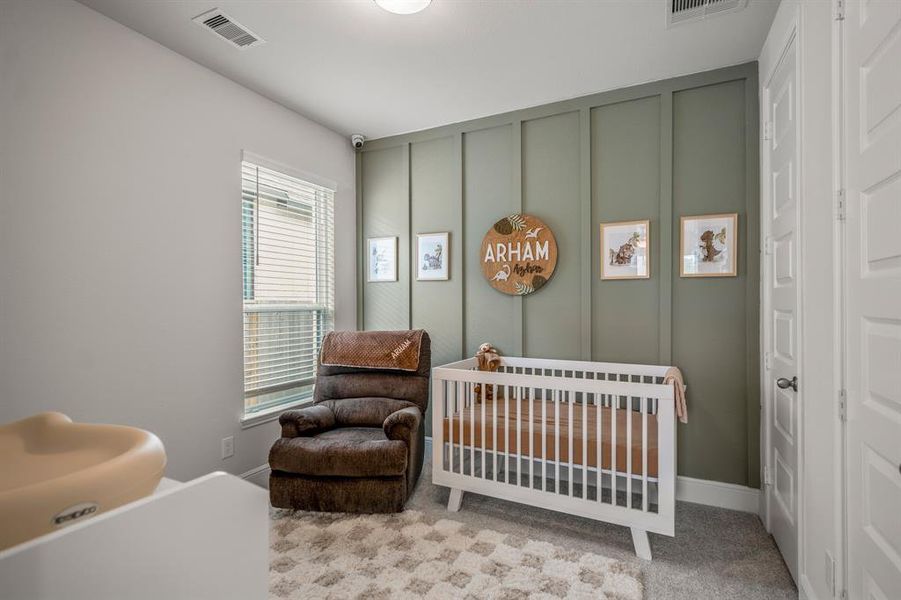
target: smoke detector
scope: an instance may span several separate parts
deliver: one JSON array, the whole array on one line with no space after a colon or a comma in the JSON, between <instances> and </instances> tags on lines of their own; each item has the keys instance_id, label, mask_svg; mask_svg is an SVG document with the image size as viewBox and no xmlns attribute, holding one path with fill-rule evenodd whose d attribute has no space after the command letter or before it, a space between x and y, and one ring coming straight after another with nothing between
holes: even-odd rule
<instances>
[{"instance_id":1,"label":"smoke detector","mask_svg":"<svg viewBox=\"0 0 901 600\"><path fill-rule=\"evenodd\" d=\"M736 12L745 8L748 0L667 0L666 4L667 14L667 27L685 23L700 21L712 16Z\"/></svg>"},{"instance_id":2,"label":"smoke detector","mask_svg":"<svg viewBox=\"0 0 901 600\"><path fill-rule=\"evenodd\" d=\"M191 20L240 50L266 43L262 38L238 23L232 18L219 9L212 9Z\"/></svg>"}]
</instances>

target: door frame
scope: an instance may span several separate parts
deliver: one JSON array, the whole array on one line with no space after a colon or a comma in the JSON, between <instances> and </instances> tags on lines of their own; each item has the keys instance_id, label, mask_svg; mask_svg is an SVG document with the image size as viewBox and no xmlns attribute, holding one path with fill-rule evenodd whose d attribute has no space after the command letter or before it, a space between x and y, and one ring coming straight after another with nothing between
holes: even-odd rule
<instances>
[{"instance_id":1,"label":"door frame","mask_svg":"<svg viewBox=\"0 0 901 600\"><path fill-rule=\"evenodd\" d=\"M797 455L797 494L795 511L797 516L797 570L800 575L804 559L803 533L805 526L803 506L804 494L804 384L805 378L801 339L804 328L803 312L804 300L803 238L804 198L802 151L803 142L800 109L802 105L802 74L803 64L801 52L800 4L794 4L786 22L781 25L777 50L770 55L771 60L764 60L768 49L765 44L761 57L759 76L759 93L762 147L760 178L760 279L760 346L762 350L760 357L760 397L761 486L759 513L767 532L772 530L771 516L773 460L770 444L769 425L773 418L774 395L772 391L770 352L773 334L773 327L769 316L771 305L771 287L773 275L770 255L772 251L771 238L772 196L770 186L770 157L768 124L771 120L768 85L790 50L794 53L796 94L792 101L795 118L796 212L795 244L797 248L796 281L796 328L797 376L800 384L796 397L795 418L797 429L795 443Z\"/></svg>"}]
</instances>

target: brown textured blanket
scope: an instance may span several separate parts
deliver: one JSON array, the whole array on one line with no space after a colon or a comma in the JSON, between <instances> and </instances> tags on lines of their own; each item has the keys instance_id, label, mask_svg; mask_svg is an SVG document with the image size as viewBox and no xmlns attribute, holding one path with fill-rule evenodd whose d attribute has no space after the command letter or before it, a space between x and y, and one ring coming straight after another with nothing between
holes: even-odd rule
<instances>
[{"instance_id":1,"label":"brown textured blanket","mask_svg":"<svg viewBox=\"0 0 901 600\"><path fill-rule=\"evenodd\" d=\"M329 366L416 371L419 366L420 346L424 330L405 330L403 331L371 331L367 332L347 331L337 331L328 333L323 341L320 354L320 365Z\"/></svg>"}]
</instances>

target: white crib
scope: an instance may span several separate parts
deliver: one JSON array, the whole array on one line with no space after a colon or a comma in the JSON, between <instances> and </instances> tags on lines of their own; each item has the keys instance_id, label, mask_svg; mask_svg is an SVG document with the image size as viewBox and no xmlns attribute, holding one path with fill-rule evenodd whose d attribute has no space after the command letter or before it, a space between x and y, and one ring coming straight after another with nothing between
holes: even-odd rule
<instances>
[{"instance_id":1,"label":"white crib","mask_svg":"<svg viewBox=\"0 0 901 600\"><path fill-rule=\"evenodd\" d=\"M433 368L433 483L451 488L448 511L458 511L464 492L472 492L630 527L637 556L651 560L648 532L674 536L676 447L673 387L662 383L668 367L660 366L504 357L497 373L478 371L473 358Z\"/></svg>"}]
</instances>

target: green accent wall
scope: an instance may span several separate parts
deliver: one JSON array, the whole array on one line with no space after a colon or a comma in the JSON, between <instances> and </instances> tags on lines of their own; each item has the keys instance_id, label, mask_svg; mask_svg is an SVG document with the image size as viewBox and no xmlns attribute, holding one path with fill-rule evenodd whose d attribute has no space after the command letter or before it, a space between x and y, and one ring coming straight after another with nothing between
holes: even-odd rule
<instances>
[{"instance_id":1,"label":"green accent wall","mask_svg":"<svg viewBox=\"0 0 901 600\"><path fill-rule=\"evenodd\" d=\"M514 170L519 173L519 146L514 154L513 133L514 129L510 124L462 134L463 170L459 175L463 181L463 217L464 231L459 235L452 234L456 240L462 240L464 248L464 294L455 300L463 306L465 326L461 329L459 342L463 353L457 359L474 354L481 342L492 341L503 353L520 354L522 345L522 299L498 293L485 282L480 266L480 248L482 238L500 216L520 212L519 192L514 193Z\"/></svg>"},{"instance_id":2,"label":"green accent wall","mask_svg":"<svg viewBox=\"0 0 901 600\"><path fill-rule=\"evenodd\" d=\"M558 261L550 285L536 293L522 298L523 312L523 355L564 359L581 359L581 305L583 276L580 253L581 244L580 151L580 120L578 112L570 112L522 122L522 212L538 216L553 231L557 241Z\"/></svg>"},{"instance_id":3,"label":"green accent wall","mask_svg":"<svg viewBox=\"0 0 901 600\"><path fill-rule=\"evenodd\" d=\"M757 64L751 63L609 92L404 135L369 141L358 156L359 326L365 329L425 328L432 336L434 366L473 355L481 342L490 341L506 354L554 358L669 364L682 368L688 389L690 423L677 426L679 475L759 487L758 158ZM483 236L498 218L518 211L536 215L551 227L558 242L558 267L550 283L527 298L503 295L489 286L481 274L479 251ZM724 212L739 213L739 277L683 279L679 277L680 216ZM605 222L641 219L651 221L651 278L646 280L602 281L600 277L599 224ZM450 281L416 282L414 256L417 233L450 231ZM366 239L388 234L399 237L399 281L388 283L365 282Z\"/></svg>"},{"instance_id":4,"label":"green accent wall","mask_svg":"<svg viewBox=\"0 0 901 600\"><path fill-rule=\"evenodd\" d=\"M362 281L365 289L362 320L367 329L386 330L410 329L410 295L411 275L409 267L410 255L410 222L409 147L405 145L362 154L360 162L362 185L365 194L364 212L365 218L363 230L365 238L398 236L397 269L397 281L390 283L369 283ZM362 245L362 265L367 265L368 244L364 241Z\"/></svg>"},{"instance_id":5,"label":"green accent wall","mask_svg":"<svg viewBox=\"0 0 901 600\"><path fill-rule=\"evenodd\" d=\"M410 174L412 250L415 256L416 234L450 231L449 281L417 281L415 270L411 271L412 282L411 309L412 327L426 329L432 339L433 364L438 365L459 359L461 351L460 337L463 326L463 311L461 301L463 290L462 268L463 245L460 241L463 229L458 173L460 168L455 159L460 153L458 137L444 137L411 145Z\"/></svg>"}]
</instances>

